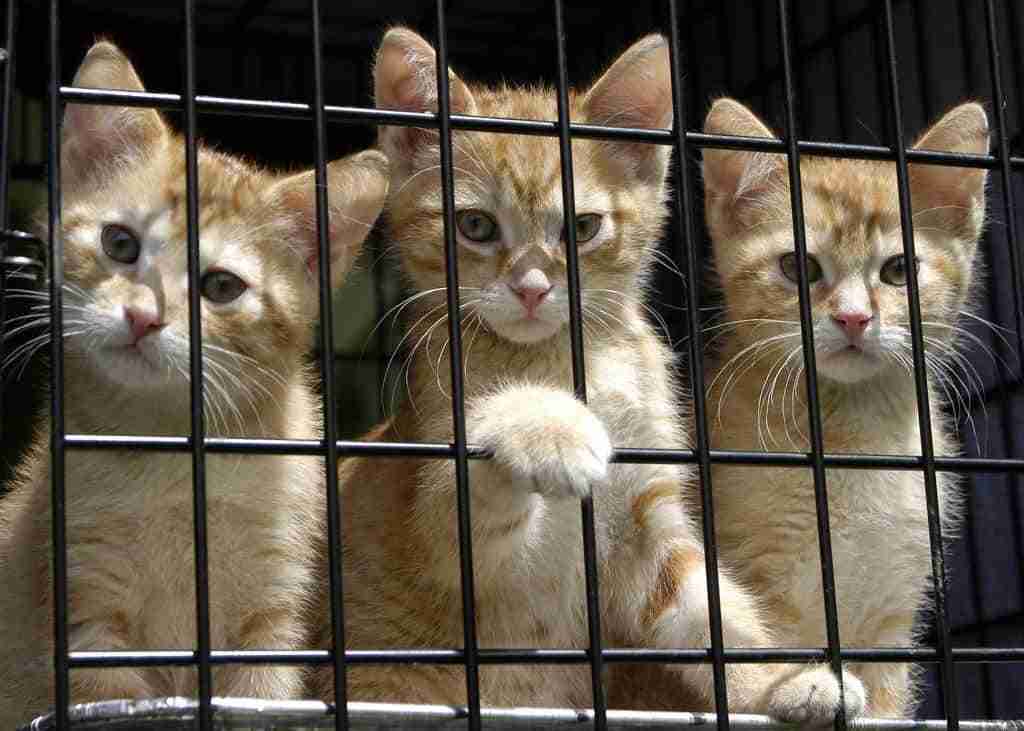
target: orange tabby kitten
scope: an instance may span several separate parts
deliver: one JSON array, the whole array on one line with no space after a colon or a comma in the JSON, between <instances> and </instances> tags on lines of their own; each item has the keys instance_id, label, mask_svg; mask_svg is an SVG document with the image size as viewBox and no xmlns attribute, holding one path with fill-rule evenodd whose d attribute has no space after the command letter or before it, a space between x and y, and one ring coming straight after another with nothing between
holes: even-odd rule
<instances>
[{"instance_id":1,"label":"orange tabby kitten","mask_svg":"<svg viewBox=\"0 0 1024 731\"><path fill-rule=\"evenodd\" d=\"M666 217L668 147L574 140L577 239L581 258L588 406L572 397L559 147L552 138L456 132L453 139L458 253L464 315L467 440L494 450L492 459L471 461L470 476L479 646L577 648L588 645L579 498L594 493L605 641L614 646L706 647L709 641L703 546L680 497L691 469L668 465L608 463L612 445L678 448L687 444L671 364L672 354L646 321L641 299ZM455 647L463 644L454 470L451 460L348 459L339 466L345 491L344 550L346 628L350 648ZM393 165L387 227L413 289L409 393L393 419L369 434L370 439L440 442L453 440L446 340L442 207L436 130L383 127L379 138ZM632 45L589 90L571 94L571 115L577 121L649 128L670 126L672 108L667 45L654 34ZM436 58L432 46L408 29L393 29L384 38L375 66L376 105L387 109L436 110ZM584 706L592 703L588 666L483 667L479 674L485 705ZM465 703L465 681L457 666L352 667L347 678L353 700ZM469 86L450 73L453 112L530 119L555 119L557 106L552 89ZM745 647L768 641L752 602L723 570L722 585L727 643ZM776 673L771 667L736 664L727 673L735 710L765 710ZM711 675L707 665L675 665L674 700L692 693L711 704ZM333 676L324 668L317 679L320 696L330 700Z\"/></svg>"},{"instance_id":2,"label":"orange tabby kitten","mask_svg":"<svg viewBox=\"0 0 1024 731\"><path fill-rule=\"evenodd\" d=\"M184 146L156 112L146 109L69 105L63 127L61 236L65 247L66 428L69 433L182 435L190 432ZM317 438L321 430L319 408L304 361L317 314L314 174L275 175L201 146L199 153L202 321L205 409L211 435ZM191 459L188 453L69 450L66 459L70 650L193 649L195 633ZM317 457L208 455L206 463L213 648L301 648L307 640L300 614L311 593L311 541L322 522L322 466ZM53 695L49 433L40 434L15 490L0 506L0 727L9 728L47 710ZM332 272L340 280L382 205L388 183L386 158L369 151L329 165ZM194 669L155 667L111 670L72 671L71 701L195 694ZM215 694L288 699L301 692L302 669L264 665L214 669ZM131 63L109 42L91 48L76 76L76 86L143 90ZM38 327L48 327L46 301L38 305Z\"/></svg>"},{"instance_id":3,"label":"orange tabby kitten","mask_svg":"<svg viewBox=\"0 0 1024 731\"><path fill-rule=\"evenodd\" d=\"M825 451L874 454L921 454L911 352L905 261L900 230L896 169L893 163L804 157L801 166L815 345ZM708 378L714 449L779 449L809 452L803 394L803 365L788 177L785 156L709 149L704 154L707 218L725 302L721 352ZM932 584L923 479L919 471L828 470L827 477L841 642L845 648L912 645L914 618ZM826 640L812 475L809 469L757 467L755 490L750 468L721 464L714 468L714 493L721 555L763 599L765 618L788 646L822 647ZM909 170L924 333L929 371L935 453L955 454L956 442L934 395L945 378L942 361L955 356L955 322L971 290L973 257L984 222L986 170L912 164ZM867 715L899 718L914 710L913 674L908 664L849 664L857 679L846 683L847 696L862 696ZM950 111L918 140L916 148L984 154L989 142L986 114L978 104L965 104ZM731 99L720 99L708 113L705 132L769 138L772 134L752 112ZM817 680L826 669L794 667L793 692L805 688L807 705L833 703ZM953 475L938 473L944 536L955 531L957 492Z\"/></svg>"}]
</instances>

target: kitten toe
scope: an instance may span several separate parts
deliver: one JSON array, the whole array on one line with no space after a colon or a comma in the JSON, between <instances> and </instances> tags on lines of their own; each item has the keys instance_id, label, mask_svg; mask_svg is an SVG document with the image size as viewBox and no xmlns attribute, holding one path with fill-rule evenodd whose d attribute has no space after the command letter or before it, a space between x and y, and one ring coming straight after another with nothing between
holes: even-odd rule
<instances>
[{"instance_id":1,"label":"kitten toe","mask_svg":"<svg viewBox=\"0 0 1024 731\"><path fill-rule=\"evenodd\" d=\"M825 725L831 723L838 713L840 702L840 689L838 680L827 666L818 666L790 676L773 688L768 699L768 714L782 721L812 725ZM846 719L855 718L863 712L865 704L865 692L863 684L853 674L843 671L843 694Z\"/></svg>"}]
</instances>

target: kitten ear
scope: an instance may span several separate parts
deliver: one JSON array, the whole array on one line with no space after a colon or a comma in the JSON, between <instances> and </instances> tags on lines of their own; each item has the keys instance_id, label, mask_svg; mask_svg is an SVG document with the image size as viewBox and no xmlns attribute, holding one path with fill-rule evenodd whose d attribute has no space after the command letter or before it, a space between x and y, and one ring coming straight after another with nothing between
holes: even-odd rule
<instances>
[{"instance_id":1,"label":"kitten ear","mask_svg":"<svg viewBox=\"0 0 1024 731\"><path fill-rule=\"evenodd\" d=\"M961 230L966 224L969 228L968 234L978 235L984 217L986 169L917 164L910 164L908 168L913 208L917 211L926 212L941 226L954 230ZM913 148L956 153L985 154L989 151L989 131L987 115L979 103L966 103L952 109L921 136Z\"/></svg>"},{"instance_id":2,"label":"kitten ear","mask_svg":"<svg viewBox=\"0 0 1024 731\"><path fill-rule=\"evenodd\" d=\"M375 103L377 108L413 112L438 112L437 63L435 50L427 41L413 31L403 27L396 27L387 32L377 53L373 71L374 77ZM435 130L412 127L381 126L379 133L381 147L394 159L408 159L421 146L438 135ZM451 112L455 114L473 114L477 108L472 93L456 74L448 69Z\"/></svg>"},{"instance_id":3,"label":"kitten ear","mask_svg":"<svg viewBox=\"0 0 1024 731\"><path fill-rule=\"evenodd\" d=\"M388 159L379 151L367 150L329 163L327 167L328 231L331 261L331 286L338 286L350 269L362 244L380 213L389 187ZM319 258L319 241L317 231L315 171L309 170L280 179L266 191L264 199L275 215L286 215L292 220L294 245L303 252L311 283L316 284Z\"/></svg>"},{"instance_id":4,"label":"kitten ear","mask_svg":"<svg viewBox=\"0 0 1024 731\"><path fill-rule=\"evenodd\" d=\"M664 129L673 127L673 111L670 60L666 39L661 34L651 34L636 42L620 56L586 93L583 102L587 123L619 127ZM628 150L627 162L638 177L660 184L664 179L671 148L664 145L614 143L614 151Z\"/></svg>"},{"instance_id":5,"label":"kitten ear","mask_svg":"<svg viewBox=\"0 0 1024 731\"><path fill-rule=\"evenodd\" d=\"M703 175L708 200L723 200L733 204L745 196L762 189L785 158L776 154L737 150L705 148L703 152ZM708 134L765 138L774 138L774 134L750 109L732 98L720 98L714 102L705 120L704 132Z\"/></svg>"},{"instance_id":6,"label":"kitten ear","mask_svg":"<svg viewBox=\"0 0 1024 731\"><path fill-rule=\"evenodd\" d=\"M62 179L71 186L84 182L97 172L118 161L145 156L169 137L169 128L154 109L76 104L67 104L62 127ZM132 64L116 45L102 40L91 47L74 77L73 86L131 91L145 91L143 85Z\"/></svg>"}]
</instances>

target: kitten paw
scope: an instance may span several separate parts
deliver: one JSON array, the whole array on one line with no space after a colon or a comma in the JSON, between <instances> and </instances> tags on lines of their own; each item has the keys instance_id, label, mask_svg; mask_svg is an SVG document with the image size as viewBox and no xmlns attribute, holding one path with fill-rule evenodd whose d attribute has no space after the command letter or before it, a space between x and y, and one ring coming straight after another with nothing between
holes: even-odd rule
<instances>
[{"instance_id":1,"label":"kitten paw","mask_svg":"<svg viewBox=\"0 0 1024 731\"><path fill-rule=\"evenodd\" d=\"M476 410L472 420L467 414L467 428L470 440L493 450L493 462L525 490L553 498L580 498L590 493L592 486L606 479L612 447L608 434L600 420L587 406L568 393L544 387L514 387L491 396Z\"/></svg>"},{"instance_id":2,"label":"kitten paw","mask_svg":"<svg viewBox=\"0 0 1024 731\"><path fill-rule=\"evenodd\" d=\"M791 675L779 683L769 692L767 713L777 719L786 722L813 725L826 725L834 720L839 710L840 694L839 684L831 669L825 666L818 666ZM865 687L855 675L843 671L843 686L845 705L845 715L848 720L855 718L863 712L866 701Z\"/></svg>"}]
</instances>

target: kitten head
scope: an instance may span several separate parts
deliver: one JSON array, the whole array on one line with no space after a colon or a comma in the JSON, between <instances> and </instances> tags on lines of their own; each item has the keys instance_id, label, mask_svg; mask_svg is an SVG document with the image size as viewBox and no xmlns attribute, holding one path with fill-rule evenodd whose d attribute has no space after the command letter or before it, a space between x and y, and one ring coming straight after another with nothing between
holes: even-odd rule
<instances>
[{"instance_id":1,"label":"kitten head","mask_svg":"<svg viewBox=\"0 0 1024 731\"><path fill-rule=\"evenodd\" d=\"M76 361L103 378L127 389L180 389L188 380L189 337L185 163L184 143L153 109L68 105L62 130L63 238L65 250L65 333L69 354L83 356ZM232 404L260 401L297 368L303 351L309 346L318 307L318 244L313 170L284 176L271 173L201 145L198 152L201 321L207 392ZM333 162L328 167L330 267L334 284L342 279L381 208L388 184L386 158L373 150ZM143 91L143 87L129 60L113 45L103 41L93 46L75 76L75 86Z\"/></svg>"},{"instance_id":2,"label":"kitten head","mask_svg":"<svg viewBox=\"0 0 1024 731\"><path fill-rule=\"evenodd\" d=\"M559 145L556 138L456 131L452 134L459 277L463 302L488 328L505 340L526 344L544 341L562 331L569 317ZM669 147L578 139L572 142L577 236L584 306L614 312L642 286L665 219L665 179ZM409 127L381 127L380 144L392 163L392 193L387 211L392 240L399 249L405 271L418 291L435 290L442 299L445 275L439 131ZM661 36L651 35L631 46L587 91L570 93L570 113L572 121L623 127L662 128L671 126L672 103L667 44ZM376 104L382 109L437 112L436 52L425 40L408 29L396 28L387 33L378 52L374 73ZM557 120L556 92L548 87L470 86L449 70L452 113L540 120Z\"/></svg>"},{"instance_id":3,"label":"kitten head","mask_svg":"<svg viewBox=\"0 0 1024 731\"><path fill-rule=\"evenodd\" d=\"M863 381L894 367L904 368L910 357L910 321L899 213L896 167L890 162L802 157L801 175L818 375L843 384ZM787 163L784 155L706 148L703 165L706 193L706 215L728 314L744 344L781 355L799 352L800 337L796 266ZM909 175L918 276L926 341L938 356L949 352L953 324L967 296L972 276L972 261L984 220L986 170L912 163ZM968 103L951 110L920 137L914 148L961 153L986 154L989 142L987 118L980 104ZM748 109L732 99L717 100L704 123L707 133L756 137L774 137L768 128Z\"/></svg>"}]
</instances>

